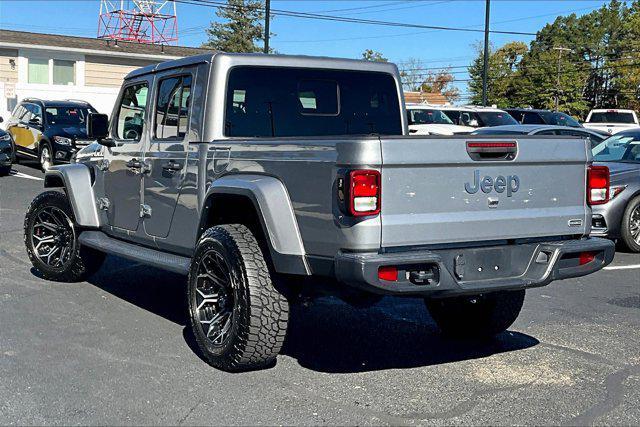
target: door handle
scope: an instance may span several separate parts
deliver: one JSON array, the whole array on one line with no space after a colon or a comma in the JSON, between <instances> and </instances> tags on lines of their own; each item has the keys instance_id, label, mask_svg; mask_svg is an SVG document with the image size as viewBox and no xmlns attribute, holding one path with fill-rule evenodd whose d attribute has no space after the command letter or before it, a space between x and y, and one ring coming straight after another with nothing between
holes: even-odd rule
<instances>
[{"instance_id":1,"label":"door handle","mask_svg":"<svg viewBox=\"0 0 640 427\"><path fill-rule=\"evenodd\" d=\"M132 171L140 175L143 175L149 173L151 169L149 165L145 162L134 158L129 161L125 164L126 167Z\"/></svg>"},{"instance_id":2,"label":"door handle","mask_svg":"<svg viewBox=\"0 0 640 427\"><path fill-rule=\"evenodd\" d=\"M182 165L172 160L167 163L163 164L162 169L171 172L177 172L181 170L182 169Z\"/></svg>"},{"instance_id":3,"label":"door handle","mask_svg":"<svg viewBox=\"0 0 640 427\"><path fill-rule=\"evenodd\" d=\"M140 169L141 167L142 166L140 161L134 158L135 159L132 159L126 163L126 167L130 169Z\"/></svg>"}]
</instances>

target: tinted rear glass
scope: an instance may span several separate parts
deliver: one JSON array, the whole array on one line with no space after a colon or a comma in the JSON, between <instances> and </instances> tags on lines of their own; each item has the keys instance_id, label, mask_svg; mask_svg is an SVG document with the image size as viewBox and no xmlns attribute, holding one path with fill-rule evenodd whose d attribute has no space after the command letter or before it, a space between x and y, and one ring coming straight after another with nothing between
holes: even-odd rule
<instances>
[{"instance_id":1,"label":"tinted rear glass","mask_svg":"<svg viewBox=\"0 0 640 427\"><path fill-rule=\"evenodd\" d=\"M582 127L575 119L568 115L564 113L556 112L541 112L540 114L544 119L546 124L553 125L575 127Z\"/></svg>"},{"instance_id":2,"label":"tinted rear glass","mask_svg":"<svg viewBox=\"0 0 640 427\"><path fill-rule=\"evenodd\" d=\"M453 121L446 115L442 111L438 110L430 109L408 109L407 112L410 125L414 124L418 125L423 124L441 124L452 125Z\"/></svg>"},{"instance_id":3,"label":"tinted rear glass","mask_svg":"<svg viewBox=\"0 0 640 427\"><path fill-rule=\"evenodd\" d=\"M619 123L634 124L635 122L632 114L624 112L593 112L589 120L589 123Z\"/></svg>"},{"instance_id":4,"label":"tinted rear glass","mask_svg":"<svg viewBox=\"0 0 640 427\"><path fill-rule=\"evenodd\" d=\"M478 112L477 114L480 119L480 126L493 126L508 125L519 124L516 120L506 112Z\"/></svg>"},{"instance_id":5,"label":"tinted rear glass","mask_svg":"<svg viewBox=\"0 0 640 427\"><path fill-rule=\"evenodd\" d=\"M453 122L455 124L463 126L476 127L482 127L506 125L513 125L518 123L512 116L505 112L496 112L488 111L478 112L454 110L444 110L444 112Z\"/></svg>"},{"instance_id":6,"label":"tinted rear glass","mask_svg":"<svg viewBox=\"0 0 640 427\"><path fill-rule=\"evenodd\" d=\"M58 107L46 107L45 110L48 125L62 125L83 126L85 125L88 114L94 111L84 107L75 107L62 106Z\"/></svg>"},{"instance_id":7,"label":"tinted rear glass","mask_svg":"<svg viewBox=\"0 0 640 427\"><path fill-rule=\"evenodd\" d=\"M230 71L227 92L225 122L225 135L235 137L321 136L367 134L402 135L401 113L395 81L390 74L353 71L292 68L251 67L236 67Z\"/></svg>"},{"instance_id":8,"label":"tinted rear glass","mask_svg":"<svg viewBox=\"0 0 640 427\"><path fill-rule=\"evenodd\" d=\"M525 113L524 114L524 118L522 121L523 124L545 124L545 122L539 114L535 112L527 112Z\"/></svg>"}]
</instances>

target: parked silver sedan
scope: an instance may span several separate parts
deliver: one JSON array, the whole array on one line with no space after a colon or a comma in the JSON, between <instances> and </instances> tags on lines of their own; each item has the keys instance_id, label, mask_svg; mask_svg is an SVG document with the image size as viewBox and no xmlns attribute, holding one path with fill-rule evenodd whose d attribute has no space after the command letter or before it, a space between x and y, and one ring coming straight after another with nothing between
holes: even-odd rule
<instances>
[{"instance_id":1,"label":"parked silver sedan","mask_svg":"<svg viewBox=\"0 0 640 427\"><path fill-rule=\"evenodd\" d=\"M634 252L640 252L640 128L617 133L594 147L592 151L596 164L605 165L610 169L610 180L609 201L605 204L593 206L592 235L621 240L628 249Z\"/></svg>"},{"instance_id":2,"label":"parked silver sedan","mask_svg":"<svg viewBox=\"0 0 640 427\"><path fill-rule=\"evenodd\" d=\"M487 127L475 130L470 134L475 135L551 135L574 136L590 138L592 148L604 140L610 135L599 132L583 128L576 128L563 126L545 125L542 124L538 125L530 124L532 125L507 125L503 126Z\"/></svg>"}]
</instances>

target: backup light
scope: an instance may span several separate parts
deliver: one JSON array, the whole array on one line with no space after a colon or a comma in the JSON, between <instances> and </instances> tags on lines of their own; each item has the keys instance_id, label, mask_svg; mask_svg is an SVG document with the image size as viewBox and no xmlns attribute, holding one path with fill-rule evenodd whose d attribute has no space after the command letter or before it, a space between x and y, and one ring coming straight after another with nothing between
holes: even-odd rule
<instances>
[{"instance_id":1,"label":"backup light","mask_svg":"<svg viewBox=\"0 0 640 427\"><path fill-rule=\"evenodd\" d=\"M592 166L594 165L588 167L587 176L587 203L590 205L598 205L607 203L609 200L610 174L607 166Z\"/></svg>"},{"instance_id":2,"label":"backup light","mask_svg":"<svg viewBox=\"0 0 640 427\"><path fill-rule=\"evenodd\" d=\"M380 173L375 170L354 170L349 173L349 180L350 184L349 193L349 210L351 215L356 216L377 215L380 211Z\"/></svg>"}]
</instances>

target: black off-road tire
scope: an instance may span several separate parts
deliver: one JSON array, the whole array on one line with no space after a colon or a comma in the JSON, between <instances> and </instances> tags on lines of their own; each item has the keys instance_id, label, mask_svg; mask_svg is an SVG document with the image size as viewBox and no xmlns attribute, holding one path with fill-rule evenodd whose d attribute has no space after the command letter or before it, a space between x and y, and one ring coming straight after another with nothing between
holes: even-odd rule
<instances>
[{"instance_id":1,"label":"black off-road tire","mask_svg":"<svg viewBox=\"0 0 640 427\"><path fill-rule=\"evenodd\" d=\"M205 231L199 241L193 258L188 281L188 301L192 330L202 355L212 366L227 371L244 371L267 367L273 364L284 342L288 323L289 305L285 296L275 288L267 263L258 242L250 230L245 225L233 224L212 227ZM233 297L233 304L230 328L225 340L219 345L214 344L205 332L200 322L196 297L198 276L205 258L217 257L224 260L232 278L230 293Z\"/></svg>"},{"instance_id":2,"label":"black off-road tire","mask_svg":"<svg viewBox=\"0 0 640 427\"><path fill-rule=\"evenodd\" d=\"M630 200L624 212L621 224L621 232L622 242L629 251L637 253L640 252L640 242L636 241L632 233L631 226L635 218L631 216L639 215L638 210L640 210L640 196L637 196Z\"/></svg>"},{"instance_id":3,"label":"black off-road tire","mask_svg":"<svg viewBox=\"0 0 640 427\"><path fill-rule=\"evenodd\" d=\"M66 214L73 223L74 239L77 239L80 230L75 222L74 214L66 194L56 191L46 191L34 198L27 211L24 223L24 240L27 253L32 264L39 271L43 278L50 280L64 282L78 282L83 281L97 271L101 266L105 258L105 253L90 248L81 246L76 240L75 248L68 261L58 268L54 268L40 260L36 255L31 236L38 213L47 207L56 207Z\"/></svg>"},{"instance_id":4,"label":"black off-road tire","mask_svg":"<svg viewBox=\"0 0 640 427\"><path fill-rule=\"evenodd\" d=\"M478 296L472 296L438 299L426 299L425 302L432 317L444 334L455 337L468 338L489 338L504 331L511 326L518 316L523 305L525 294L525 290L497 292Z\"/></svg>"}]
</instances>

